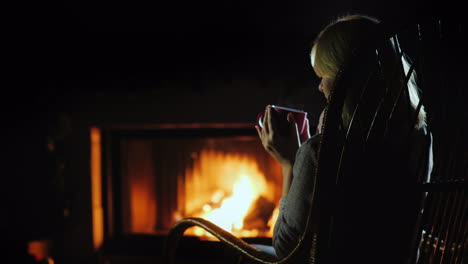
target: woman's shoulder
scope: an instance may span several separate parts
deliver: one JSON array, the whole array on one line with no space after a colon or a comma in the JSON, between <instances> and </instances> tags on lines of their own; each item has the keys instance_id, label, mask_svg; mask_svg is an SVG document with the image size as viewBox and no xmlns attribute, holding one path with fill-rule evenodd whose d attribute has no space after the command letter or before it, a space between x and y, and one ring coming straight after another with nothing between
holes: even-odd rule
<instances>
[{"instance_id":1,"label":"woman's shoulder","mask_svg":"<svg viewBox=\"0 0 468 264\"><path fill-rule=\"evenodd\" d=\"M301 147L305 145L305 146L309 147L314 146L319 144L322 138L322 134L316 134L312 136L309 139L302 143Z\"/></svg>"},{"instance_id":2,"label":"woman's shoulder","mask_svg":"<svg viewBox=\"0 0 468 264\"><path fill-rule=\"evenodd\" d=\"M321 134L315 134L307 140L301 144L300 149L299 147L299 152L316 152L320 144L322 136Z\"/></svg>"},{"instance_id":3,"label":"woman's shoulder","mask_svg":"<svg viewBox=\"0 0 468 264\"><path fill-rule=\"evenodd\" d=\"M314 135L302 144L297 153L296 158L294 163L294 167L293 174L297 177L301 178L313 174L318 163L318 152L319 146L321 139L321 135Z\"/></svg>"}]
</instances>

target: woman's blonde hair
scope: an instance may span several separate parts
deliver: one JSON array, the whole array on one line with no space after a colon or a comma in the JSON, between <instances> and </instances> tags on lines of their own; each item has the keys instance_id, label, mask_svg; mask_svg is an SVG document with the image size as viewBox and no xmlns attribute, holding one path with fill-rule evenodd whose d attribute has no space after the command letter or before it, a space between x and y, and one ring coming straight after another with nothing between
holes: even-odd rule
<instances>
[{"instance_id":1,"label":"woman's blonde hair","mask_svg":"<svg viewBox=\"0 0 468 264\"><path fill-rule=\"evenodd\" d=\"M319 77L335 78L341 67L345 65L356 49L364 44L363 42L369 40L376 31L380 22L378 19L370 16L358 14L341 16L330 23L318 34L310 54L312 66ZM416 73L413 71L408 82L408 92L412 108L415 112L420 100L418 88L416 82ZM415 127L419 128L425 125L426 114L423 106L421 106L416 122ZM405 74L408 74L410 66L406 56L401 56L401 60L403 68ZM391 46L395 49L397 45L391 41Z\"/></svg>"}]
</instances>

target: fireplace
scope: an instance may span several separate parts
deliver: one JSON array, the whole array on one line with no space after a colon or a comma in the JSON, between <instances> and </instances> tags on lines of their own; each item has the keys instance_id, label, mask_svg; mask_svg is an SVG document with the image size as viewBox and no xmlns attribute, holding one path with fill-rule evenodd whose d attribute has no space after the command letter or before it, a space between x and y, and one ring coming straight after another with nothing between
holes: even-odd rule
<instances>
[{"instance_id":1,"label":"fireplace","mask_svg":"<svg viewBox=\"0 0 468 264\"><path fill-rule=\"evenodd\" d=\"M281 191L281 167L263 148L252 124L181 124L152 126L93 128L91 132L92 143L93 182L93 190L97 184L102 192L93 196L93 204L103 204L102 214L93 209L94 215L95 244L104 238L119 236L146 235L164 236L177 220L187 217L202 217L215 223L239 237L271 237ZM187 231L185 235L194 236L201 240L210 240L211 236L200 229L192 228ZM102 236L96 235L102 228ZM101 203L95 199L102 199ZM99 228L100 218L102 223Z\"/></svg>"}]
</instances>

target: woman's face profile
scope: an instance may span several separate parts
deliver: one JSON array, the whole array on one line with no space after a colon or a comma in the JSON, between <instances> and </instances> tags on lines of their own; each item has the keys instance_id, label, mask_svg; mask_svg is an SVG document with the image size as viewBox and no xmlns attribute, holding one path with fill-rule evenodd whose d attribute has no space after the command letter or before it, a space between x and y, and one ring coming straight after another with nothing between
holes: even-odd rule
<instances>
[{"instance_id":1,"label":"woman's face profile","mask_svg":"<svg viewBox=\"0 0 468 264\"><path fill-rule=\"evenodd\" d=\"M323 93L326 99L328 100L330 95L334 80L334 78L324 77L322 77L318 87L319 91Z\"/></svg>"},{"instance_id":2,"label":"woman's face profile","mask_svg":"<svg viewBox=\"0 0 468 264\"><path fill-rule=\"evenodd\" d=\"M323 76L316 71L315 70L315 59L317 54L316 53L316 45L314 45L312 49L311 56L311 63L317 76L320 78L320 82L318 87L319 91L323 93L326 99L328 100L330 95L334 80L334 78L330 77Z\"/></svg>"}]
</instances>

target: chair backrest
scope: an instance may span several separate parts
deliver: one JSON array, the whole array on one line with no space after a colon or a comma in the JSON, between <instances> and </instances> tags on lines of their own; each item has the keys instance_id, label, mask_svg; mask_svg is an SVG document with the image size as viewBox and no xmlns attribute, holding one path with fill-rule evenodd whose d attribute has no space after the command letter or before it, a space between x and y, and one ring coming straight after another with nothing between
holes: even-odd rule
<instances>
[{"instance_id":1,"label":"chair backrest","mask_svg":"<svg viewBox=\"0 0 468 264\"><path fill-rule=\"evenodd\" d=\"M465 107L468 96L468 86L465 79L468 68L466 64L467 55L466 46L466 30L461 22L453 19L440 19L436 20L428 20L407 29L400 34L402 44L410 47L410 43L417 43L412 47L420 62L417 67L424 93L423 100L429 111L428 128L433 136L433 169L430 179L418 181L419 189L422 197L419 209L420 214L414 234L411 263L466 263L468 244L468 197L467 193L468 167L468 112Z\"/></svg>"},{"instance_id":2,"label":"chair backrest","mask_svg":"<svg viewBox=\"0 0 468 264\"><path fill-rule=\"evenodd\" d=\"M461 39L440 35L440 21L430 21L425 24L415 24L416 32L410 32L411 26L402 29L403 33L397 34L384 27L370 35L369 41L354 53L350 61L343 66L336 79L324 118L323 135L319 153L319 164L316 174L317 179L314 197L315 207L311 219L319 219L318 229L310 231L318 235L317 243L312 250L311 262L322 263L343 263L348 260L363 263L425 263L429 255L434 259L448 252L440 245L450 243L453 258L460 260L459 250L466 249L467 226L466 215L467 200L466 191L467 163L468 157L466 147L455 146L453 138L468 146L466 128L456 129L447 134L435 133L444 125L432 120L437 115L449 115L456 124L463 127L466 115L460 98L445 102L446 105L459 104L449 112L437 113L436 99L428 97L440 92L441 86L431 87L433 94L424 89L430 79L420 75L419 70L429 74L427 67L429 58L442 58L435 55L442 44L434 44L434 39L454 45ZM408 65L402 64L401 38L405 35L414 37L417 52L413 63ZM417 82L423 90L423 94L418 102L412 104L410 97L411 75L418 69L419 78ZM432 149L449 134L445 141L454 143L448 153L452 159L444 163L442 149L435 149L442 152L432 154ZM428 112L428 124L420 129L414 129L424 105ZM421 36L422 27L436 27L437 38L424 40ZM454 90L467 100L466 93L461 91L463 83L452 82ZM429 43L432 49L421 50L422 43ZM460 119L454 119L452 115L465 115ZM445 61L449 66L454 66L454 61ZM462 36L462 32L455 30L454 35ZM457 29L458 23L446 27ZM434 163L432 177L431 173L433 156ZM443 82L448 76L441 76Z\"/></svg>"}]
</instances>

